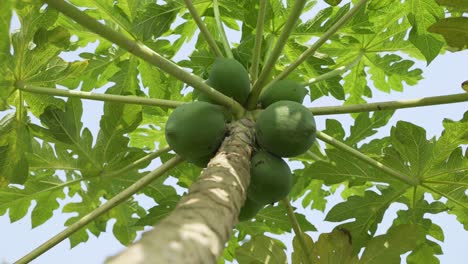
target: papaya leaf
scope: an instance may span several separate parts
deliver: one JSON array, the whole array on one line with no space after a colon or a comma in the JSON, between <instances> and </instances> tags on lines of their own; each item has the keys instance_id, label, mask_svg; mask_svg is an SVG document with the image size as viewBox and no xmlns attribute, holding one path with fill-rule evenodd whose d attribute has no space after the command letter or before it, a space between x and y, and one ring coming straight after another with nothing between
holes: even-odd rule
<instances>
[{"instance_id":1,"label":"papaya leaf","mask_svg":"<svg viewBox=\"0 0 468 264\"><path fill-rule=\"evenodd\" d=\"M250 241L237 248L235 251L237 260L239 264L254 264L266 263L277 264L286 264L287 262L285 251L286 247L280 240L274 239L263 235L253 236Z\"/></svg>"},{"instance_id":2,"label":"papaya leaf","mask_svg":"<svg viewBox=\"0 0 468 264\"><path fill-rule=\"evenodd\" d=\"M352 239L349 234L344 230L336 229L329 233L324 233L320 235L318 241L311 246L311 251L314 263L321 264L348 264L357 263L358 258L356 254L353 254Z\"/></svg>"},{"instance_id":3,"label":"papaya leaf","mask_svg":"<svg viewBox=\"0 0 468 264\"><path fill-rule=\"evenodd\" d=\"M58 199L65 199L64 188L70 184L74 184L76 182L63 182L55 175L53 171L48 170L36 171L33 176L25 183L24 188L19 188L15 186L6 186L0 188L0 215L4 215L7 211L11 222L15 222L25 217L33 201L37 204L34 206L31 216L32 228L39 226L52 217L53 211L59 208Z\"/></svg>"},{"instance_id":4,"label":"papaya leaf","mask_svg":"<svg viewBox=\"0 0 468 264\"><path fill-rule=\"evenodd\" d=\"M390 228L386 234L377 236L370 240L358 263L382 263L386 264L395 263L400 263L401 261L400 255L414 249L419 245L423 243L425 239L424 234L420 227L413 225L398 225Z\"/></svg>"},{"instance_id":5,"label":"papaya leaf","mask_svg":"<svg viewBox=\"0 0 468 264\"><path fill-rule=\"evenodd\" d=\"M280 203L274 206L269 206L259 211L255 217L256 221L250 221L242 222L237 225L238 229L252 235L260 234L264 232L270 232L276 234L282 234L288 232L292 232L292 226L288 218L286 208ZM308 222L303 214L295 212L295 216L297 219L300 226L303 231L316 231L316 228L312 224Z\"/></svg>"},{"instance_id":6,"label":"papaya leaf","mask_svg":"<svg viewBox=\"0 0 468 264\"><path fill-rule=\"evenodd\" d=\"M23 184L27 179L29 175L29 164L27 159L27 155L31 150L31 138L27 124L17 119L14 114L9 114L0 120L0 177L7 180L12 183Z\"/></svg>"},{"instance_id":7,"label":"papaya leaf","mask_svg":"<svg viewBox=\"0 0 468 264\"><path fill-rule=\"evenodd\" d=\"M385 212L392 203L399 200L408 187L402 186L397 189L391 188L383 189L381 195L373 191L366 191L364 196L351 196L345 201L334 206L328 213L325 219L326 221L339 222L354 219L354 221L339 225L339 227L348 230L352 238L353 247L355 251L366 245L370 238L377 231L377 225L381 222Z\"/></svg>"},{"instance_id":8,"label":"papaya leaf","mask_svg":"<svg viewBox=\"0 0 468 264\"><path fill-rule=\"evenodd\" d=\"M307 246L307 248L303 248L300 242L297 233L294 237L293 242L293 251L291 257L292 264L299 264L308 263L308 258L307 254L310 254L310 249L312 249L314 245L314 243L312 239L308 234L304 233L301 234L304 239Z\"/></svg>"},{"instance_id":9,"label":"papaya leaf","mask_svg":"<svg viewBox=\"0 0 468 264\"><path fill-rule=\"evenodd\" d=\"M442 35L449 46L454 47L460 49L464 49L468 47L468 18L464 17L451 17L447 18L441 19L431 25L428 29L430 32L437 33Z\"/></svg>"},{"instance_id":10,"label":"papaya leaf","mask_svg":"<svg viewBox=\"0 0 468 264\"><path fill-rule=\"evenodd\" d=\"M436 0L436 2L440 5L450 7L455 9L458 11L463 12L467 12L468 10L468 2L464 0Z\"/></svg>"}]
</instances>

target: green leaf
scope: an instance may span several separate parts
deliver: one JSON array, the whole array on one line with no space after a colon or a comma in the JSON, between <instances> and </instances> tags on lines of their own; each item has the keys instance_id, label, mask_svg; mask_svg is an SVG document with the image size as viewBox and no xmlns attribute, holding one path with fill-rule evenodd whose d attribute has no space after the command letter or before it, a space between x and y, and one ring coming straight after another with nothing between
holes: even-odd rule
<instances>
[{"instance_id":1,"label":"green leaf","mask_svg":"<svg viewBox=\"0 0 468 264\"><path fill-rule=\"evenodd\" d=\"M29 175L29 164L26 156L29 151L30 153L31 145L31 140L29 130L27 124L20 120L19 121L13 113L4 117L4 118L0 120L0 178L7 179L9 182L14 183L23 184L27 179Z\"/></svg>"},{"instance_id":2,"label":"green leaf","mask_svg":"<svg viewBox=\"0 0 468 264\"><path fill-rule=\"evenodd\" d=\"M271 238L263 235L259 235L254 237L248 242L237 248L235 252L237 261L241 264L258 264L262 263L279 264L286 264L287 262L285 251L286 248L282 242L276 239Z\"/></svg>"},{"instance_id":3,"label":"green leaf","mask_svg":"<svg viewBox=\"0 0 468 264\"><path fill-rule=\"evenodd\" d=\"M430 25L434 23L439 18L443 18L443 9L433 1L416 0L405 1L407 12L407 16L412 26L409 36L411 43L417 47L425 57L428 64L438 55L444 43L436 36L427 31Z\"/></svg>"},{"instance_id":4,"label":"green leaf","mask_svg":"<svg viewBox=\"0 0 468 264\"><path fill-rule=\"evenodd\" d=\"M344 230L336 229L330 233L324 233L320 235L318 240L312 247L312 252L314 263L321 264L348 264L357 263L358 258L353 252L353 248L351 244L352 239L349 233Z\"/></svg>"},{"instance_id":5,"label":"green leaf","mask_svg":"<svg viewBox=\"0 0 468 264\"><path fill-rule=\"evenodd\" d=\"M63 189L68 185L76 182L63 182L55 175L50 171L38 171L27 181L23 188L19 188L14 186L2 187L0 189L0 215L4 215L8 209L9 218L11 222L18 221L26 215L32 202L33 201L37 202L32 211L31 220L33 228L39 226L52 217L53 211L60 207L59 206L58 199L64 199L65 195Z\"/></svg>"},{"instance_id":6,"label":"green leaf","mask_svg":"<svg viewBox=\"0 0 468 264\"><path fill-rule=\"evenodd\" d=\"M399 263L401 262L400 255L415 248L425 240L424 233L418 226L412 225L401 225L390 228L387 234L374 237L368 244L362 255L361 260L357 263L366 263L370 264L372 263L387 264Z\"/></svg>"},{"instance_id":7,"label":"green leaf","mask_svg":"<svg viewBox=\"0 0 468 264\"><path fill-rule=\"evenodd\" d=\"M369 113L362 113L358 115L353 126L351 126L350 131L350 136L344 141L348 144L352 146L357 146L357 143L377 133L377 129L386 125L390 119L393 115L394 111L379 111L373 113L372 117L369 117Z\"/></svg>"},{"instance_id":8,"label":"green leaf","mask_svg":"<svg viewBox=\"0 0 468 264\"><path fill-rule=\"evenodd\" d=\"M369 72L376 88L380 90L388 93L392 90L403 92L403 82L409 85L416 85L422 78L422 71L419 69L412 69L414 62L409 60L405 60L401 57L395 54L390 54L382 57L378 55L368 55L369 64L374 67L370 67Z\"/></svg>"},{"instance_id":9,"label":"green leaf","mask_svg":"<svg viewBox=\"0 0 468 264\"><path fill-rule=\"evenodd\" d=\"M302 237L304 238L307 248L304 249L302 245L299 241L299 239L297 235L294 236L293 241L293 251L291 256L292 264L297 264L308 263L308 254L311 254L309 250L309 249L313 248L314 244L314 243L311 237L305 233L302 233Z\"/></svg>"},{"instance_id":10,"label":"green leaf","mask_svg":"<svg viewBox=\"0 0 468 264\"><path fill-rule=\"evenodd\" d=\"M2 9L0 12L0 59L4 59L5 55L10 53L10 39L9 34L10 30L10 26L13 10L14 2L11 0L5 0L7 1L2 1Z\"/></svg>"},{"instance_id":11,"label":"green leaf","mask_svg":"<svg viewBox=\"0 0 468 264\"><path fill-rule=\"evenodd\" d=\"M465 0L436 0L436 2L440 5L451 7L457 9L457 11L463 12L467 12L468 10L468 2Z\"/></svg>"},{"instance_id":12,"label":"green leaf","mask_svg":"<svg viewBox=\"0 0 468 264\"><path fill-rule=\"evenodd\" d=\"M437 33L442 35L449 46L454 47L460 49L464 49L468 47L468 17L451 17L447 18L441 19L432 24L428 29L430 32Z\"/></svg>"},{"instance_id":13,"label":"green leaf","mask_svg":"<svg viewBox=\"0 0 468 264\"><path fill-rule=\"evenodd\" d=\"M397 201L406 190L406 186L397 189L389 188L382 190L382 194L380 195L372 191L366 191L364 197L356 196L349 197L347 201L335 205L328 213L325 219L326 221L339 222L354 218L356 220L342 224L339 227L343 228L349 231L353 240L353 247L356 250L364 246L371 237L376 231L377 225L381 222L385 212L390 205L394 202Z\"/></svg>"},{"instance_id":14,"label":"green leaf","mask_svg":"<svg viewBox=\"0 0 468 264\"><path fill-rule=\"evenodd\" d=\"M161 36L168 31L171 25L174 21L176 17L178 10L174 8L174 4L171 3L173 2L169 2L164 5L160 5L155 3L149 3L142 9L145 11L141 14L139 14L133 26L132 31L141 37L142 40L146 40L150 38L157 38Z\"/></svg>"},{"instance_id":15,"label":"green leaf","mask_svg":"<svg viewBox=\"0 0 468 264\"><path fill-rule=\"evenodd\" d=\"M158 204L147 211L149 211L147 215L140 219L136 224L142 226L153 226L158 223L158 222L169 214L175 207L180 198L178 195L174 195L163 198L164 199L159 199L157 200Z\"/></svg>"},{"instance_id":16,"label":"green leaf","mask_svg":"<svg viewBox=\"0 0 468 264\"><path fill-rule=\"evenodd\" d=\"M420 177L425 174L430 168L431 164L430 162L433 156L434 142L426 140L426 131L422 128L410 123L402 121L400 121L392 128L391 135L392 145L398 152L401 158L409 164L406 172L415 177Z\"/></svg>"},{"instance_id":17,"label":"green leaf","mask_svg":"<svg viewBox=\"0 0 468 264\"><path fill-rule=\"evenodd\" d=\"M341 3L341 0L324 0L326 3L332 6L336 6Z\"/></svg>"},{"instance_id":18,"label":"green leaf","mask_svg":"<svg viewBox=\"0 0 468 264\"><path fill-rule=\"evenodd\" d=\"M355 157L336 149L327 149L326 154L330 161L317 161L310 165L305 167L303 177L307 177L309 179L318 179L323 180L325 184L329 185L348 181L352 183L352 185L363 185L366 181L383 182L395 182L395 180L382 171L371 166Z\"/></svg>"}]
</instances>

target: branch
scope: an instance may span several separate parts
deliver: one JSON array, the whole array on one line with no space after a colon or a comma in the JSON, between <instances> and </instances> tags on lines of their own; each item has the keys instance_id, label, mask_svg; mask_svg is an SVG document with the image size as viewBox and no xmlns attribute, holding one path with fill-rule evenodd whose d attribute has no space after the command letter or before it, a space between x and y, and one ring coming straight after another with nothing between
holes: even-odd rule
<instances>
[{"instance_id":1,"label":"branch","mask_svg":"<svg viewBox=\"0 0 468 264\"><path fill-rule=\"evenodd\" d=\"M249 96L247 105L249 110L256 108L257 100L261 92L263 85L273 69L275 64L281 53L291 33L294 29L304 7L307 0L295 0L292 8L287 20L275 45L262 70L258 79L255 83Z\"/></svg>"},{"instance_id":2,"label":"branch","mask_svg":"<svg viewBox=\"0 0 468 264\"><path fill-rule=\"evenodd\" d=\"M217 26L226 54L228 58L233 58L233 55L223 26L219 11L218 1L217 0L213 0L213 7L214 15Z\"/></svg>"},{"instance_id":3,"label":"branch","mask_svg":"<svg viewBox=\"0 0 468 264\"><path fill-rule=\"evenodd\" d=\"M28 92L33 93L50 95L67 97L78 98L100 101L111 102L118 102L132 104L154 106L162 107L175 108L185 103L185 102L169 100L148 98L141 97L135 96L127 96L86 92L70 90L65 90L50 88L38 87L24 84L19 80L16 85L18 89Z\"/></svg>"},{"instance_id":4,"label":"branch","mask_svg":"<svg viewBox=\"0 0 468 264\"><path fill-rule=\"evenodd\" d=\"M413 186L419 185L419 179L409 177L367 156L355 149L343 143L324 133L320 131L317 131L317 138L339 149L348 153L370 165L376 168L381 170L394 178Z\"/></svg>"},{"instance_id":5,"label":"branch","mask_svg":"<svg viewBox=\"0 0 468 264\"><path fill-rule=\"evenodd\" d=\"M290 222L293 228L295 235L298 237L299 243L307 259L306 262L310 264L315 263L314 262L311 255L310 256L311 251L307 246L306 242L304 238L303 233L295 215L292 207L288 198L284 198L283 200L283 204L284 204L287 210L287 214Z\"/></svg>"},{"instance_id":6,"label":"branch","mask_svg":"<svg viewBox=\"0 0 468 264\"><path fill-rule=\"evenodd\" d=\"M435 105L456 103L468 101L468 93L462 93L458 94L447 95L441 96L427 97L416 99L395 101L391 101L371 103L366 104L346 105L333 106L319 107L315 107L309 108L315 116L316 115L341 114L363 112L366 112L388 110L392 110L404 108L408 108L426 106Z\"/></svg>"},{"instance_id":7,"label":"branch","mask_svg":"<svg viewBox=\"0 0 468 264\"><path fill-rule=\"evenodd\" d=\"M215 40L205 25L192 2L192 0L184 0L189 11L191 15L201 32L207 42L207 43L214 54L219 57L223 57L223 55L221 51L217 45Z\"/></svg>"},{"instance_id":8,"label":"branch","mask_svg":"<svg viewBox=\"0 0 468 264\"><path fill-rule=\"evenodd\" d=\"M100 23L100 22L86 14L74 6L62 0L44 0L45 3L61 12L75 21L84 27L101 36L111 42L116 44L125 49L134 55L152 64L181 81L197 89L206 94L209 98L233 111L237 116L241 116L245 110L240 104L233 99L228 97L206 84L203 79L186 71L171 61L165 58L142 43L134 41L126 37L122 34Z\"/></svg>"},{"instance_id":9,"label":"branch","mask_svg":"<svg viewBox=\"0 0 468 264\"><path fill-rule=\"evenodd\" d=\"M266 86L271 86L273 83L286 77L292 72L302 63L310 56L312 55L334 34L352 18L368 0L361 0L355 5L342 17L326 32L310 47L303 53L293 62L287 67L271 82Z\"/></svg>"},{"instance_id":10,"label":"branch","mask_svg":"<svg viewBox=\"0 0 468 264\"><path fill-rule=\"evenodd\" d=\"M308 86L321 81L329 79L335 76L340 75L346 72L357 64L361 59L364 54L365 53L360 53L352 62L346 65L337 68L331 71L311 79L304 85Z\"/></svg>"},{"instance_id":11,"label":"branch","mask_svg":"<svg viewBox=\"0 0 468 264\"><path fill-rule=\"evenodd\" d=\"M183 161L182 157L176 156L165 163L155 170L149 173L99 207L76 222L67 227L67 228L50 239L17 261L16 264L28 263L56 245L77 231L96 219L116 206L127 200L130 197L142 189L169 170Z\"/></svg>"},{"instance_id":12,"label":"branch","mask_svg":"<svg viewBox=\"0 0 468 264\"><path fill-rule=\"evenodd\" d=\"M264 23L266 11L267 4L267 0L260 0L259 12L258 14L256 30L256 34L253 52L252 57L251 74L251 81L253 84L257 80L259 64L260 57L261 53L261 49L263 37Z\"/></svg>"}]
</instances>

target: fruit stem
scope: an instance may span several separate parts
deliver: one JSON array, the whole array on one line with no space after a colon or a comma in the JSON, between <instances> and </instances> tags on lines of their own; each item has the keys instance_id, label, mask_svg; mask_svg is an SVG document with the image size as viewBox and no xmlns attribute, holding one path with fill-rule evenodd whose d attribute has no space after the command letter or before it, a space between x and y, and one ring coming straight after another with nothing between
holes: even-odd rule
<instances>
[{"instance_id":1,"label":"fruit stem","mask_svg":"<svg viewBox=\"0 0 468 264\"><path fill-rule=\"evenodd\" d=\"M274 83L280 80L285 78L310 56L314 54L326 41L342 27L354 16L367 1L368 0L361 0L357 3L327 31L311 46L304 52L294 61L283 70L274 80L270 82L267 86L271 86Z\"/></svg>"},{"instance_id":2,"label":"fruit stem","mask_svg":"<svg viewBox=\"0 0 468 264\"><path fill-rule=\"evenodd\" d=\"M329 79L338 75L340 75L346 72L357 64L361 59L364 54L362 51L352 62L346 65L344 65L326 73L316 77L310 79L308 82L303 85L308 86L310 86L315 83L325 80Z\"/></svg>"},{"instance_id":3,"label":"fruit stem","mask_svg":"<svg viewBox=\"0 0 468 264\"><path fill-rule=\"evenodd\" d=\"M132 104L154 106L162 107L175 108L185 103L181 101L166 100L162 99L147 98L135 96L124 96L120 95L104 94L88 92L69 90L65 90L53 88L35 87L37 86L26 85L21 82L17 82L17 88L22 91L33 93L60 96L66 97L86 99L99 101L112 102L118 102Z\"/></svg>"},{"instance_id":4,"label":"fruit stem","mask_svg":"<svg viewBox=\"0 0 468 264\"><path fill-rule=\"evenodd\" d=\"M224 47L226 55L229 58L233 58L233 56L224 28L221 18L219 10L218 0L213 0L213 7L214 15L218 30Z\"/></svg>"},{"instance_id":5,"label":"fruit stem","mask_svg":"<svg viewBox=\"0 0 468 264\"><path fill-rule=\"evenodd\" d=\"M77 231L96 219L116 206L120 204L136 193L141 190L159 177L163 175L170 169L174 167L183 161L182 157L176 156L160 166L160 167L149 173L121 192L93 211L86 215L76 222L72 224L62 231L14 263L19 264L28 263L70 236Z\"/></svg>"},{"instance_id":6,"label":"fruit stem","mask_svg":"<svg viewBox=\"0 0 468 264\"><path fill-rule=\"evenodd\" d=\"M416 186L420 184L419 179L410 177L395 170L369 157L355 149L343 143L324 133L320 131L317 131L317 138L335 147L336 148L346 152L374 167L381 170L386 173L390 176L412 186Z\"/></svg>"},{"instance_id":7,"label":"fruit stem","mask_svg":"<svg viewBox=\"0 0 468 264\"><path fill-rule=\"evenodd\" d=\"M306 263L310 263L310 264L314 263L310 254L311 250L307 246L307 244L304 238L303 233L296 217L293 209L288 198L287 197L282 200L282 201L284 205L287 210L287 214L290 222L293 228L295 234L298 239L303 252L307 258Z\"/></svg>"},{"instance_id":8,"label":"fruit stem","mask_svg":"<svg viewBox=\"0 0 468 264\"><path fill-rule=\"evenodd\" d=\"M319 107L315 107L309 108L314 115L320 115L341 114L365 112L400 109L405 108L419 107L435 105L456 103L468 101L468 93L462 93L456 94L428 97L406 100L394 101L390 101L371 103L365 104L345 105L333 106Z\"/></svg>"},{"instance_id":9,"label":"fruit stem","mask_svg":"<svg viewBox=\"0 0 468 264\"><path fill-rule=\"evenodd\" d=\"M266 12L267 2L266 0L260 0L259 7L259 11L257 20L256 33L255 41L254 46L252 57L252 63L250 71L251 72L250 76L252 84L253 83L257 80L258 74L259 62L261 53L261 49L263 37L264 25L265 16Z\"/></svg>"},{"instance_id":10,"label":"fruit stem","mask_svg":"<svg viewBox=\"0 0 468 264\"><path fill-rule=\"evenodd\" d=\"M241 115L245 111L243 107L233 99L226 96L205 83L202 78L186 71L172 61L167 59L140 42L135 41L112 29L102 24L98 21L80 10L74 6L62 0L43 0L51 7L56 9L82 26L97 34L111 42L116 44L136 56L159 68L179 80L206 94L211 99L217 103L225 106L237 115Z\"/></svg>"},{"instance_id":11,"label":"fruit stem","mask_svg":"<svg viewBox=\"0 0 468 264\"><path fill-rule=\"evenodd\" d=\"M217 44L215 40L205 25L201 18L192 2L192 0L184 0L187 7L191 15L201 32L210 48L215 55L215 56L219 57L223 57L223 55Z\"/></svg>"},{"instance_id":12,"label":"fruit stem","mask_svg":"<svg viewBox=\"0 0 468 264\"><path fill-rule=\"evenodd\" d=\"M281 54L282 51L288 40L290 35L295 28L295 26L301 14L307 0L298 0L294 2L287 20L273 49L264 66L258 78L253 87L248 100L247 107L250 111L256 107L257 101L266 80L269 76L275 65L277 60Z\"/></svg>"}]
</instances>

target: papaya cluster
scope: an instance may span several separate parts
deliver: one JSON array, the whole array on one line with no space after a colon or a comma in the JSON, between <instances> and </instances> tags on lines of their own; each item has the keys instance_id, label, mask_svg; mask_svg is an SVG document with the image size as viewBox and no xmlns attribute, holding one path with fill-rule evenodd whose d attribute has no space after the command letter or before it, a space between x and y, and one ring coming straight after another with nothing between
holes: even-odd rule
<instances>
[{"instance_id":1,"label":"papaya cluster","mask_svg":"<svg viewBox=\"0 0 468 264\"><path fill-rule=\"evenodd\" d=\"M261 209L286 197L292 186L292 174L288 165L282 158L300 155L309 149L315 140L316 127L313 114L302 104L308 90L301 84L291 80L280 80L264 91L260 96L258 102L258 107L263 110L256 117L255 127L256 139L255 152L252 157L250 170L251 180L247 193L247 199L240 212L239 220L244 221L253 218ZM166 124L165 133L166 139L169 145L176 153L197 166L205 167L214 155L225 137L227 125L233 118L221 106L217 105L206 95L202 93L194 93L195 101L183 105L175 109L171 114ZM206 83L215 89L245 106L250 92L250 79L247 70L237 60L226 58L218 58L212 66Z\"/></svg>"}]
</instances>

